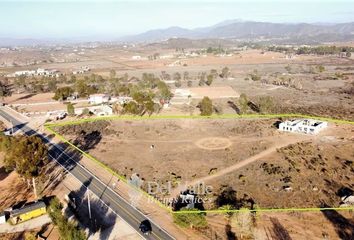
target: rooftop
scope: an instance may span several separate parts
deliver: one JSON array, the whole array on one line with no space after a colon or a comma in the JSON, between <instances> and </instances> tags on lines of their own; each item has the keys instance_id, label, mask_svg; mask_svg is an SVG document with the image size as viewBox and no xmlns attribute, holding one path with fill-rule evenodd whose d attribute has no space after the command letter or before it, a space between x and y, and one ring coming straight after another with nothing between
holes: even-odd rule
<instances>
[{"instance_id":1,"label":"rooftop","mask_svg":"<svg viewBox=\"0 0 354 240\"><path fill-rule=\"evenodd\" d=\"M46 207L45 203L41 201L37 202L35 202L23 207L19 209L16 209L11 212L11 216L14 217L15 217L22 214L30 212L37 209L44 208Z\"/></svg>"}]
</instances>

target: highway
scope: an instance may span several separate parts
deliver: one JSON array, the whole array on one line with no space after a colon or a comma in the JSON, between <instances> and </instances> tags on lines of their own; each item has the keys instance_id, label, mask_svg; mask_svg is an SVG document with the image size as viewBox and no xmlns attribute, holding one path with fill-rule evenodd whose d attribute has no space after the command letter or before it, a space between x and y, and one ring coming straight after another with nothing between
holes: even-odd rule
<instances>
[{"instance_id":1,"label":"highway","mask_svg":"<svg viewBox=\"0 0 354 240\"><path fill-rule=\"evenodd\" d=\"M15 130L21 131L28 135L37 135L42 138L44 142L48 145L49 151L49 157L54 160L64 168L77 179L103 202L113 211L137 231L144 239L155 239L163 240L176 239L152 221L140 211L132 206L124 199L102 182L95 176L80 164L73 159L81 157L79 151L65 151L59 146L49 140L39 133L28 127L26 123L16 118L7 111L5 107L0 107L0 115L5 119L13 124ZM139 223L144 220L147 219L151 222L152 228L152 233L149 235L142 235L139 229Z\"/></svg>"}]
</instances>

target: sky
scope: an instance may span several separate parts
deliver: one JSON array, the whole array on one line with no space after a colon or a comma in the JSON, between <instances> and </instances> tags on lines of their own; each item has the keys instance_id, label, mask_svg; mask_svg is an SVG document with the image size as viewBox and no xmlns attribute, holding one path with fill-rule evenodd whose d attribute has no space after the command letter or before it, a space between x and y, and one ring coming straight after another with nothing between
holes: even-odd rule
<instances>
[{"instance_id":1,"label":"sky","mask_svg":"<svg viewBox=\"0 0 354 240\"><path fill-rule=\"evenodd\" d=\"M29 1L25 0L18 0L6 1L0 0L0 37L48 39L53 38L83 38L87 37L106 38L112 38L144 32L153 29L166 28L172 26L178 26L186 28L195 28L213 25L228 19L238 19L254 21L296 23L300 22L315 23L322 22L327 23L354 22L354 0L262 0L210 0L206 1L198 0L166 0L155 1L147 0L113 1L99 0L95 1L79 0L74 1L64 0Z\"/></svg>"}]
</instances>

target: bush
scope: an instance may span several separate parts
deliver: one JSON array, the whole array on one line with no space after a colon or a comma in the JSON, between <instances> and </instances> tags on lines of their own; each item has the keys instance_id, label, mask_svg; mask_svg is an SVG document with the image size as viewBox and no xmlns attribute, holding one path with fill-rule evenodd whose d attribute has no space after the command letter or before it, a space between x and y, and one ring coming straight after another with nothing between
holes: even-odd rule
<instances>
[{"instance_id":1,"label":"bush","mask_svg":"<svg viewBox=\"0 0 354 240\"><path fill-rule=\"evenodd\" d=\"M178 225L182 227L189 227L194 228L192 227L199 228L203 228L207 226L207 222L205 217L205 213L174 213L173 216L174 222ZM182 208L181 211L198 211L198 209L190 209Z\"/></svg>"},{"instance_id":2,"label":"bush","mask_svg":"<svg viewBox=\"0 0 354 240\"><path fill-rule=\"evenodd\" d=\"M67 105L67 109L68 115L73 116L75 115L75 109L73 104L72 103L68 103Z\"/></svg>"},{"instance_id":3,"label":"bush","mask_svg":"<svg viewBox=\"0 0 354 240\"><path fill-rule=\"evenodd\" d=\"M213 111L213 107L211 99L207 97L204 97L200 103L199 105L202 117L203 116L208 116L212 115Z\"/></svg>"},{"instance_id":4,"label":"bush","mask_svg":"<svg viewBox=\"0 0 354 240\"><path fill-rule=\"evenodd\" d=\"M68 87L61 87L63 88L58 88L55 92L55 94L53 98L53 99L58 101L59 100L65 100L74 92L72 88Z\"/></svg>"}]
</instances>

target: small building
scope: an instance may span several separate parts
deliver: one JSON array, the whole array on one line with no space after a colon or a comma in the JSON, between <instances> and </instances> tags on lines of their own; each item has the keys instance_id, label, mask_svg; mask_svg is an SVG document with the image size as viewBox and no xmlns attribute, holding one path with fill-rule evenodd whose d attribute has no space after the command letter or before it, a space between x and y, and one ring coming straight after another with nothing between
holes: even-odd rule
<instances>
[{"instance_id":1,"label":"small building","mask_svg":"<svg viewBox=\"0 0 354 240\"><path fill-rule=\"evenodd\" d=\"M46 206L44 202L40 201L39 202L35 202L25 206L19 209L12 210L10 213L10 220L12 224L17 224L40 216L46 214Z\"/></svg>"},{"instance_id":2,"label":"small building","mask_svg":"<svg viewBox=\"0 0 354 240\"><path fill-rule=\"evenodd\" d=\"M310 119L300 119L298 120L286 121L279 124L279 129L280 131L293 132L309 134L316 134L320 132L320 131L328 126L327 122Z\"/></svg>"},{"instance_id":3,"label":"small building","mask_svg":"<svg viewBox=\"0 0 354 240\"><path fill-rule=\"evenodd\" d=\"M0 213L0 224L2 224L6 223L6 217L5 213L1 212L3 213Z\"/></svg>"},{"instance_id":4,"label":"small building","mask_svg":"<svg viewBox=\"0 0 354 240\"><path fill-rule=\"evenodd\" d=\"M97 104L108 103L110 99L110 95L106 94L93 94L95 95L90 95L89 98L89 103L92 104Z\"/></svg>"}]
</instances>

